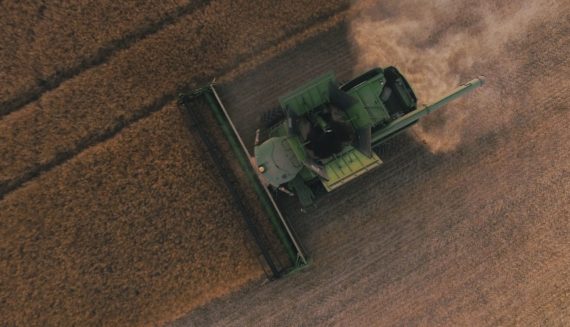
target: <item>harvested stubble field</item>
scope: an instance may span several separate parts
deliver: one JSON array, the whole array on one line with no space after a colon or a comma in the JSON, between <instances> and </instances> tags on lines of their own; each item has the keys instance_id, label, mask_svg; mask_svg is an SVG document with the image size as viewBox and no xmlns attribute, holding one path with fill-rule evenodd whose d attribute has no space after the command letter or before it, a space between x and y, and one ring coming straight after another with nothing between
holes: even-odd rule
<instances>
[{"instance_id":1,"label":"harvested stubble field","mask_svg":"<svg viewBox=\"0 0 570 327\"><path fill-rule=\"evenodd\" d=\"M302 215L287 199L281 199L314 260L312 266L303 272L263 286L255 284L199 308L173 325L190 325L568 325L570 317L570 220L570 134L566 128L569 117L569 7L561 1L491 1L481 4L464 1L407 1L392 3L355 2L349 11L347 1L294 1L273 4L263 1L218 1L194 3L167 3L153 14L149 3L119 29L83 30L82 35L102 35L96 45L78 42L78 47L92 49L42 61L40 75L26 73L29 54L20 61L2 62L2 83L8 83L0 101L10 107L0 121L0 309L1 325L123 325L160 324L263 275L256 251L218 176L209 168L198 139L185 128L181 114L173 103L176 91L223 75L222 94L246 142L251 141L259 113L275 104L276 97L317 74L334 68L342 81L369 65L397 64L409 78L424 101L463 80L483 73L489 79L483 90L432 116L411 132L382 147L384 167L319 201L317 210ZM29 8L27 16L9 21L14 35L25 35L37 12ZM17 48L40 49L26 38L4 36ZM72 10L62 15L80 24L81 14ZM72 37L60 34L56 44L73 45ZM42 42L42 52L59 48ZM49 81L38 86L38 75Z\"/></svg>"}]
</instances>

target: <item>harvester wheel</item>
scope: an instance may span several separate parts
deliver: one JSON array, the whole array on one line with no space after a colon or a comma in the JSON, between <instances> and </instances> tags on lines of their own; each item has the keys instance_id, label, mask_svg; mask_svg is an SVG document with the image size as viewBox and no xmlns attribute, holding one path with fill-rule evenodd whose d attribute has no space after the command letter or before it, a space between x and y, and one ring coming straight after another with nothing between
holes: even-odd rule
<instances>
[{"instance_id":1,"label":"harvester wheel","mask_svg":"<svg viewBox=\"0 0 570 327\"><path fill-rule=\"evenodd\" d=\"M261 125L266 128L270 128L271 127L285 118L285 114L283 110L279 107L277 107L263 113L261 117Z\"/></svg>"}]
</instances>

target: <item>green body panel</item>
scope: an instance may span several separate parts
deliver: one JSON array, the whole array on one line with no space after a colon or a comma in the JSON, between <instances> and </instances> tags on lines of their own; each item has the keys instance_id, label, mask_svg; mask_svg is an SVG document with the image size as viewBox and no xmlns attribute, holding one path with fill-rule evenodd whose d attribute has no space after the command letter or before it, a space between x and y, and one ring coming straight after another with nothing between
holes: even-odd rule
<instances>
[{"instance_id":1,"label":"green body panel","mask_svg":"<svg viewBox=\"0 0 570 327\"><path fill-rule=\"evenodd\" d=\"M350 121L355 128L368 128L372 126L373 121L365 107L361 103L357 103L346 110L346 112L349 117Z\"/></svg>"},{"instance_id":2,"label":"green body panel","mask_svg":"<svg viewBox=\"0 0 570 327\"><path fill-rule=\"evenodd\" d=\"M291 111L298 116L300 116L329 101L329 93L328 91L330 82L336 84L335 80L334 73L330 72L305 84L296 90L286 95L279 98L279 102L282 108L287 109Z\"/></svg>"},{"instance_id":3,"label":"green body panel","mask_svg":"<svg viewBox=\"0 0 570 327\"><path fill-rule=\"evenodd\" d=\"M315 198L313 191L305 183L305 181L301 175L297 175L292 181L288 183L289 188L296 194L302 206L306 207L311 205Z\"/></svg>"},{"instance_id":4,"label":"green body panel","mask_svg":"<svg viewBox=\"0 0 570 327\"><path fill-rule=\"evenodd\" d=\"M276 137L271 138L266 142L254 148L254 154L256 158L264 158L264 161L257 161L258 168L263 167L265 179L266 178L271 185L280 185L293 179L303 167L302 163L299 159L299 152L293 150L291 144L295 142L286 136Z\"/></svg>"},{"instance_id":5,"label":"green body panel","mask_svg":"<svg viewBox=\"0 0 570 327\"><path fill-rule=\"evenodd\" d=\"M353 179L379 166L382 162L379 157L374 153L371 158L354 148L350 147L346 151L330 160L325 165L325 170L329 178L329 179L322 182L326 190L330 191L343 185Z\"/></svg>"},{"instance_id":6,"label":"green body panel","mask_svg":"<svg viewBox=\"0 0 570 327\"><path fill-rule=\"evenodd\" d=\"M357 99L358 99L358 103L349 109L351 118L354 118L353 125L357 128L373 126L386 121L390 118L390 116L385 106L382 102L379 97L380 90L382 90L385 84L385 79L382 75L378 75L372 79L369 80L350 90L347 93Z\"/></svg>"},{"instance_id":7,"label":"green body panel","mask_svg":"<svg viewBox=\"0 0 570 327\"><path fill-rule=\"evenodd\" d=\"M302 169L299 173L299 174L303 179L305 181L309 181L313 180L319 176L309 169Z\"/></svg>"},{"instance_id":8,"label":"green body panel","mask_svg":"<svg viewBox=\"0 0 570 327\"><path fill-rule=\"evenodd\" d=\"M299 137L293 136L291 136L287 138L287 140L288 144L292 151L292 152L296 154L297 158L301 163L305 161L306 159L306 153L304 149L303 145L300 140Z\"/></svg>"}]
</instances>

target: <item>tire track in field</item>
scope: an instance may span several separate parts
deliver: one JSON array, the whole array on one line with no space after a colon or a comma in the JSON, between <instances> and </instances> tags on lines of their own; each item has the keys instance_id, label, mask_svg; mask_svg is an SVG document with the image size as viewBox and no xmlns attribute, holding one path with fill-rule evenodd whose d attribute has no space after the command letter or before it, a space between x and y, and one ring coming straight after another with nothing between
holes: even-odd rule
<instances>
[{"instance_id":1,"label":"tire track in field","mask_svg":"<svg viewBox=\"0 0 570 327\"><path fill-rule=\"evenodd\" d=\"M203 0L193 2L187 5L177 8L177 10L158 21L142 27L130 33L119 39L110 42L102 47L95 53L88 57L82 59L80 64L58 72L45 79L40 85L36 85L12 98L0 103L0 118L18 110L30 103L37 100L46 92L56 89L64 82L78 75L87 70L105 63L116 53L129 47L135 43L145 38L162 30L168 26L174 24L182 18L195 12L206 6L210 1Z\"/></svg>"},{"instance_id":2,"label":"tire track in field","mask_svg":"<svg viewBox=\"0 0 570 327\"><path fill-rule=\"evenodd\" d=\"M165 105L176 98L176 93L169 93L161 96L151 104L135 111L129 116L120 120L115 120L113 126L107 129L90 134L78 140L74 147L59 152L50 160L44 163L38 163L18 176L0 184L0 200L13 191L21 187L27 182L64 163L88 148L113 137L124 128L139 120L144 118L159 110ZM255 67L256 63L267 61L284 49L290 48L319 33L335 26L343 21L347 7L340 7L336 13L322 16L306 25L298 26L289 33L260 49L261 55L235 58L219 71L223 74L222 80L230 80L236 77L248 67ZM208 43L203 43L199 46L204 50L208 47ZM194 79L193 85L206 82ZM179 88L184 89L192 86L187 83Z\"/></svg>"}]
</instances>

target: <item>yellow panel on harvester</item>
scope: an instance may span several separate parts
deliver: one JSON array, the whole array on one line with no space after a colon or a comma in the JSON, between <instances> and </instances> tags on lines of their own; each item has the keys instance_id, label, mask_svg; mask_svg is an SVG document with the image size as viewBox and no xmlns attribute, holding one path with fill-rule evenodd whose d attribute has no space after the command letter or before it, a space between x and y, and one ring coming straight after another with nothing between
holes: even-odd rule
<instances>
[{"instance_id":1,"label":"yellow panel on harvester","mask_svg":"<svg viewBox=\"0 0 570 327\"><path fill-rule=\"evenodd\" d=\"M336 156L325 164L325 170L328 176L328 180L321 179L324 186L327 191L331 191L337 188L351 180L379 166L382 162L380 158L374 153L369 157L365 155L357 149L353 148Z\"/></svg>"}]
</instances>

